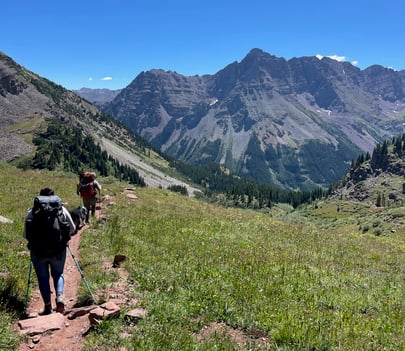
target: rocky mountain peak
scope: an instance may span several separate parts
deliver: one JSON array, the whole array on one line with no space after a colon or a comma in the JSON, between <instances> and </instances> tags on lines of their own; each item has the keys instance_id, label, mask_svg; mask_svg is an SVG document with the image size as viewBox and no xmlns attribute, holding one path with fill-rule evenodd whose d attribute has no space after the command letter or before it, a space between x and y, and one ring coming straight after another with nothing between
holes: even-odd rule
<instances>
[{"instance_id":1,"label":"rocky mountain peak","mask_svg":"<svg viewBox=\"0 0 405 351\"><path fill-rule=\"evenodd\" d=\"M234 62L212 75L187 77L175 72L155 71L143 72L106 107L106 111L151 142L154 146L180 160L194 164L211 162L220 163L238 173L249 176L258 181L272 183L292 188L309 188L319 185L326 186L340 178L347 170L349 164L359 153L372 150L375 144L396 134L405 120L405 78L402 73L380 67L371 67L363 71L347 62L339 62L329 58L305 57L287 60L267 53L254 47L241 62Z\"/></svg>"},{"instance_id":2,"label":"rocky mountain peak","mask_svg":"<svg viewBox=\"0 0 405 351\"><path fill-rule=\"evenodd\" d=\"M312 189L317 186L328 186L338 180L346 173L351 161L364 151L371 151L376 144L403 132L405 120L405 71L397 71L377 65L361 70L346 62L338 62L329 58L305 57L287 60L269 54L259 49L252 49L241 62L233 62L214 74L201 76L185 76L175 72L157 69L140 73L133 81L102 106L105 111L165 153L187 163L198 165L212 162L223 165L235 173L249 177L256 181L278 185L292 189ZM5 55L0 54L0 108L2 112L0 134L2 155L8 159L29 152L30 146L8 130L12 124L13 128L30 120L38 124L42 119L57 118L82 124L84 131L97 129L96 124L107 117L85 100L55 84L23 68ZM107 90L98 94L111 94ZM91 94L91 90L81 92Z\"/></svg>"}]
</instances>

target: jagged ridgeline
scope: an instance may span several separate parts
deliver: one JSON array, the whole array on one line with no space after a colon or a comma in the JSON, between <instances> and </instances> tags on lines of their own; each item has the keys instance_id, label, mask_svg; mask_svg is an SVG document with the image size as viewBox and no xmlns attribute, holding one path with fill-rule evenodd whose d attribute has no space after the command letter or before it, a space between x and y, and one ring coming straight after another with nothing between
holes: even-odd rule
<instances>
[{"instance_id":1,"label":"jagged ridgeline","mask_svg":"<svg viewBox=\"0 0 405 351\"><path fill-rule=\"evenodd\" d=\"M47 128L45 132L38 132L33 138L33 142L36 147L36 151L32 158L25 158L16 165L21 168L26 168L54 170L64 170L69 172L78 173L88 169L95 170L100 176L112 176L120 180L127 181L132 184L141 186L145 186L144 180L135 169L121 163L112 157L96 143L91 135L84 135L79 128L63 125L61 121L57 120L53 120L48 123Z\"/></svg>"},{"instance_id":2,"label":"jagged ridgeline","mask_svg":"<svg viewBox=\"0 0 405 351\"><path fill-rule=\"evenodd\" d=\"M122 151L135 152L148 160L151 149L165 159L159 165L165 173L181 175L200 187L207 198L227 206L258 209L271 207L273 203L283 202L290 203L295 207L304 202L324 195L324 190L319 188L311 192L285 191L268 184L259 184L252 180L248 180L215 163L200 165L191 165L175 159L172 160L155 149L141 136L131 131L123 124L76 95L60 86L27 70L5 55L0 54L0 62L3 67L0 89L0 107L4 106L5 114L1 120L2 131L6 134L6 147L1 149L4 160L17 164L22 168L30 168L54 170L63 170L76 173L83 170L92 169L102 176L112 176L141 186L146 185L136 170L120 160L112 158L109 149L110 142L120 147ZM185 193L186 188L173 185L169 190ZM169 169L165 169L169 162Z\"/></svg>"},{"instance_id":3,"label":"jagged ridgeline","mask_svg":"<svg viewBox=\"0 0 405 351\"><path fill-rule=\"evenodd\" d=\"M155 69L140 73L134 80L109 102L102 106L105 111L151 143L156 148L183 162L194 165L199 165L216 162L238 174L259 182L276 185L289 189L311 190L318 186L327 187L344 177L352 160L357 158L360 153L372 150L375 145L402 132L405 113L405 71L397 71L377 65L362 70L347 62L341 62L325 57L295 57L289 60L269 54L258 48L252 50L239 62L233 62L214 74L199 76L185 76L176 72Z\"/></svg>"}]
</instances>

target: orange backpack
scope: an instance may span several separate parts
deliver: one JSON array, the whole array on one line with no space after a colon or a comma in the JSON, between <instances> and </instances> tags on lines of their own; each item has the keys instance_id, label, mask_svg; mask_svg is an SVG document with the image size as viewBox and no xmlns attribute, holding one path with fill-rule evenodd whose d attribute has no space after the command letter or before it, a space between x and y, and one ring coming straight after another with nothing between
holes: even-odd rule
<instances>
[{"instance_id":1,"label":"orange backpack","mask_svg":"<svg viewBox=\"0 0 405 351\"><path fill-rule=\"evenodd\" d=\"M85 199L87 199L95 197L97 193L94 182L95 178L96 177L94 172L83 172L81 175L79 186L79 192L81 197Z\"/></svg>"}]
</instances>

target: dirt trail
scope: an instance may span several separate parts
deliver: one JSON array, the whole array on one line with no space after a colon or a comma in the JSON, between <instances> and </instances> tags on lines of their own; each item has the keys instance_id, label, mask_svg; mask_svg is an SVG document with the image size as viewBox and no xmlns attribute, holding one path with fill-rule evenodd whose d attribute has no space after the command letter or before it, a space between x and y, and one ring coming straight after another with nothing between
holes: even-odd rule
<instances>
[{"instance_id":1,"label":"dirt trail","mask_svg":"<svg viewBox=\"0 0 405 351\"><path fill-rule=\"evenodd\" d=\"M82 349L83 339L83 335L90 327L89 319L85 316L71 320L67 318L66 312L64 316L65 320L64 327L58 330L27 338L19 347L18 351L34 350L39 351L54 351L58 350L71 351L77 351ZM64 272L65 280L65 291L64 291L66 307L67 312L74 307L77 302L77 293L82 279L79 271L68 249ZM28 308L28 314L33 314L37 313L43 309L43 302L37 285L32 291L32 293ZM70 247L77 261L79 261L79 257L78 250L82 231L86 229L85 225L70 241ZM31 281L36 282L35 273L33 269ZM55 295L53 292L52 297L53 306L55 309Z\"/></svg>"},{"instance_id":2,"label":"dirt trail","mask_svg":"<svg viewBox=\"0 0 405 351\"><path fill-rule=\"evenodd\" d=\"M64 323L63 327L57 330L26 337L17 350L22 351L32 350L37 351L81 351L83 347L85 335L90 330L91 325L88 314L84 314L73 319L68 318L70 310L74 309L77 302L77 294L82 278L77 266L68 249L64 273L65 277L65 304L66 302L65 314L63 315ZM228 334L233 341L240 346L245 345L249 339L255 339L261 344L267 344L269 339L267 334L259 331L254 331L252 335L248 335L244 331L230 327L222 323L211 323L203 328L197 335L197 339L203 339L210 338L219 330ZM134 306L138 305L139 301L132 299L128 296L128 273L124 268L114 267L111 262L105 262L103 269L107 271L113 269L118 273L120 277L119 281L115 283L106 291L101 292L101 296L107 296L118 305ZM43 309L43 302L37 285L33 289L27 312L32 314L36 314ZM82 232L88 227L84 226L77 234L73 236L70 242L70 247L77 261L79 261L79 256L78 251ZM96 216L97 220L102 220L106 218L100 218L101 210L101 205L96 212ZM54 305L55 297L53 293L52 300ZM130 190L127 196L132 195ZM49 316L39 317L45 319ZM16 330L20 330L16 324ZM54 311L52 315L57 315ZM147 311L143 311L142 315Z\"/></svg>"}]
</instances>

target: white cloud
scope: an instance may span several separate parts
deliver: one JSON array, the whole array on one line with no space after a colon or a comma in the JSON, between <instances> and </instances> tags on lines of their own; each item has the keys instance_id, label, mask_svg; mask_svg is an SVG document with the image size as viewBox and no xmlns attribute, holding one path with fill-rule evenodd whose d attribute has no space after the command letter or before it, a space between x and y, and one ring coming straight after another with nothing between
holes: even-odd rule
<instances>
[{"instance_id":1,"label":"white cloud","mask_svg":"<svg viewBox=\"0 0 405 351\"><path fill-rule=\"evenodd\" d=\"M88 80L91 81L93 80L93 77L89 77Z\"/></svg>"},{"instance_id":2,"label":"white cloud","mask_svg":"<svg viewBox=\"0 0 405 351\"><path fill-rule=\"evenodd\" d=\"M333 55L331 56L327 56L330 58L339 62L343 62L346 61L346 57L345 56L341 56Z\"/></svg>"},{"instance_id":3,"label":"white cloud","mask_svg":"<svg viewBox=\"0 0 405 351\"><path fill-rule=\"evenodd\" d=\"M344 62L346 61L346 57L344 56L332 55L322 56L324 55L317 54L316 56L320 61L323 57L327 57L331 59L335 60L339 62Z\"/></svg>"},{"instance_id":4,"label":"white cloud","mask_svg":"<svg viewBox=\"0 0 405 351\"><path fill-rule=\"evenodd\" d=\"M103 81L109 81L113 79L112 77L107 76L100 79Z\"/></svg>"},{"instance_id":5,"label":"white cloud","mask_svg":"<svg viewBox=\"0 0 405 351\"><path fill-rule=\"evenodd\" d=\"M335 60L339 62L344 62L346 61L346 57L344 56L333 55L325 56L318 54L316 56L320 61L323 57L327 57L331 59ZM354 60L350 62L352 65L356 66L360 63L356 60Z\"/></svg>"}]
</instances>

